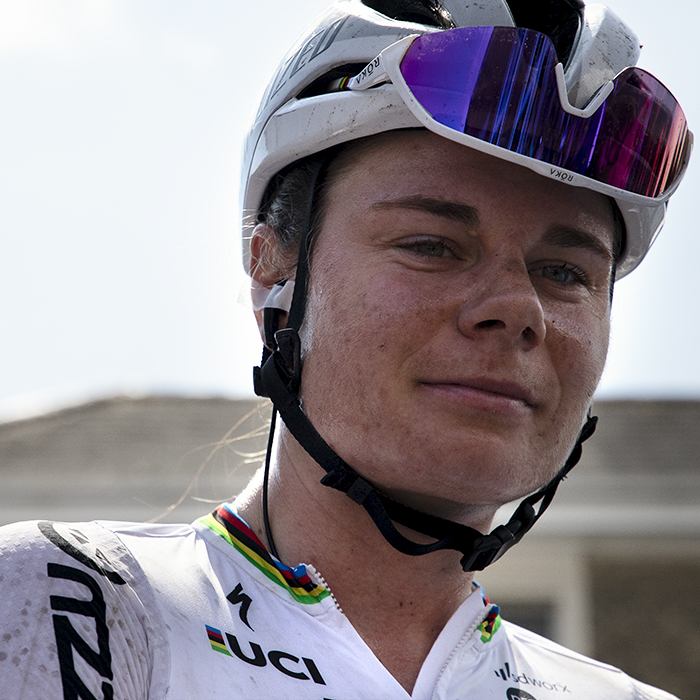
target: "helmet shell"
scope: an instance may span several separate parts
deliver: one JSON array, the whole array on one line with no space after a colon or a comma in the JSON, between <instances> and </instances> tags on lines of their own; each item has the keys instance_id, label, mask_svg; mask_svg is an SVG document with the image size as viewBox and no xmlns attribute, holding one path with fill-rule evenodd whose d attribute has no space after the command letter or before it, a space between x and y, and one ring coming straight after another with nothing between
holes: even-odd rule
<instances>
[{"instance_id":1,"label":"helmet shell","mask_svg":"<svg viewBox=\"0 0 700 700\"><path fill-rule=\"evenodd\" d=\"M416 0L337 0L309 26L280 62L265 92L244 145L241 194L243 222L243 258L246 271L250 269L249 240L268 185L279 171L297 161L336 145L391 130L422 126L393 90L376 89L356 92L320 92L308 89L317 81L340 67L356 66L355 74L387 47L406 36L469 26L516 26L511 10L505 0L429 0L438 15L436 20L426 18L426 23L396 20L367 5L420 5ZM560 0L578 11L579 23L564 72L570 103L579 108L585 106L598 89L614 78L624 68L635 65L640 51L639 41L633 31L609 9L601 5L584 6L576 0ZM634 269L645 255L664 222L665 205L644 206L626 201L622 196L616 199L626 226L626 240L617 271L618 279Z\"/></svg>"}]
</instances>

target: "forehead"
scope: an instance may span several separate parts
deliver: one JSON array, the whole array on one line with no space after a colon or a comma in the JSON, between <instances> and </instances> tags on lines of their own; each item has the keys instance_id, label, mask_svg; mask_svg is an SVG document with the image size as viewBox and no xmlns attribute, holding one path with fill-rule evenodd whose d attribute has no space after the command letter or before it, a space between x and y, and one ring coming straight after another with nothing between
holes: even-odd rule
<instances>
[{"instance_id":1,"label":"forehead","mask_svg":"<svg viewBox=\"0 0 700 700\"><path fill-rule=\"evenodd\" d=\"M329 172L328 208L346 217L351 217L379 203L417 195L475 207L484 223L495 223L502 215L515 213L521 217L524 225L532 220L590 228L600 229L603 237L612 246L614 219L612 205L606 196L549 179L520 166L457 144L424 130L414 130L388 133L368 138L349 148L336 159Z\"/></svg>"}]
</instances>

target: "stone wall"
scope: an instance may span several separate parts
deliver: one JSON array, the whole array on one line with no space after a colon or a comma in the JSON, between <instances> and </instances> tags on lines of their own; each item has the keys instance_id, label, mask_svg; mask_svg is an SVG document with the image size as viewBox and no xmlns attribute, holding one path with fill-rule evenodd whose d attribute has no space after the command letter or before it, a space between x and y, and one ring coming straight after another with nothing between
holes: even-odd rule
<instances>
[{"instance_id":1,"label":"stone wall","mask_svg":"<svg viewBox=\"0 0 700 700\"><path fill-rule=\"evenodd\" d=\"M631 675L675 694L683 700L700 700L700 559L674 558L651 558L634 561L593 557L590 567L594 621L594 654L596 658L622 668Z\"/></svg>"},{"instance_id":2,"label":"stone wall","mask_svg":"<svg viewBox=\"0 0 700 700\"><path fill-rule=\"evenodd\" d=\"M261 462L261 452L265 447L269 408L260 402L168 397L118 397L81 405L31 419L0 425L0 523L39 518L66 520L111 519L140 521L156 518L166 522L188 522L240 491ZM182 504L172 510L168 508L182 500Z\"/></svg>"}]
</instances>

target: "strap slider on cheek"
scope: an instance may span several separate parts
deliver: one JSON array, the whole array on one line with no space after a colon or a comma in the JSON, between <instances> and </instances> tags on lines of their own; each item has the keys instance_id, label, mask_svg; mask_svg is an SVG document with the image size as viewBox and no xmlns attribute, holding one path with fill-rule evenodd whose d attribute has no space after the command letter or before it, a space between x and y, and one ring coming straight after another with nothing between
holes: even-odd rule
<instances>
[{"instance_id":1,"label":"strap slider on cheek","mask_svg":"<svg viewBox=\"0 0 700 700\"><path fill-rule=\"evenodd\" d=\"M290 381L295 388L298 387L301 377L301 344L299 336L296 330L291 328L287 328L277 331L274 336L276 347L275 355L277 360L278 367L284 372L288 381Z\"/></svg>"}]
</instances>

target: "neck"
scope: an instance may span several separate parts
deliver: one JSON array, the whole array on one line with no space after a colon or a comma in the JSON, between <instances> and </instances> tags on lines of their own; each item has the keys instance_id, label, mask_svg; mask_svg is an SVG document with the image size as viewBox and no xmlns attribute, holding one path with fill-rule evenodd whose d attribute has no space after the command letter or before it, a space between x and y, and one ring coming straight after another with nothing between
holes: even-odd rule
<instances>
[{"instance_id":1,"label":"neck","mask_svg":"<svg viewBox=\"0 0 700 700\"><path fill-rule=\"evenodd\" d=\"M271 469L268 495L272 535L281 560L292 567L301 562L313 565L324 578L343 611L368 646L403 687L411 691L424 660L443 627L472 590L472 574L463 572L460 565L461 553L451 550L444 550L421 556L410 556L400 553L388 544L364 510L341 493L323 486L319 482L324 472L302 449L281 426L280 438ZM238 511L265 545L269 548L263 524L262 505L262 478L254 481L235 503ZM491 521L480 509L481 519L466 523L484 532ZM406 532L407 536L421 542L422 536L417 533Z\"/></svg>"}]
</instances>

